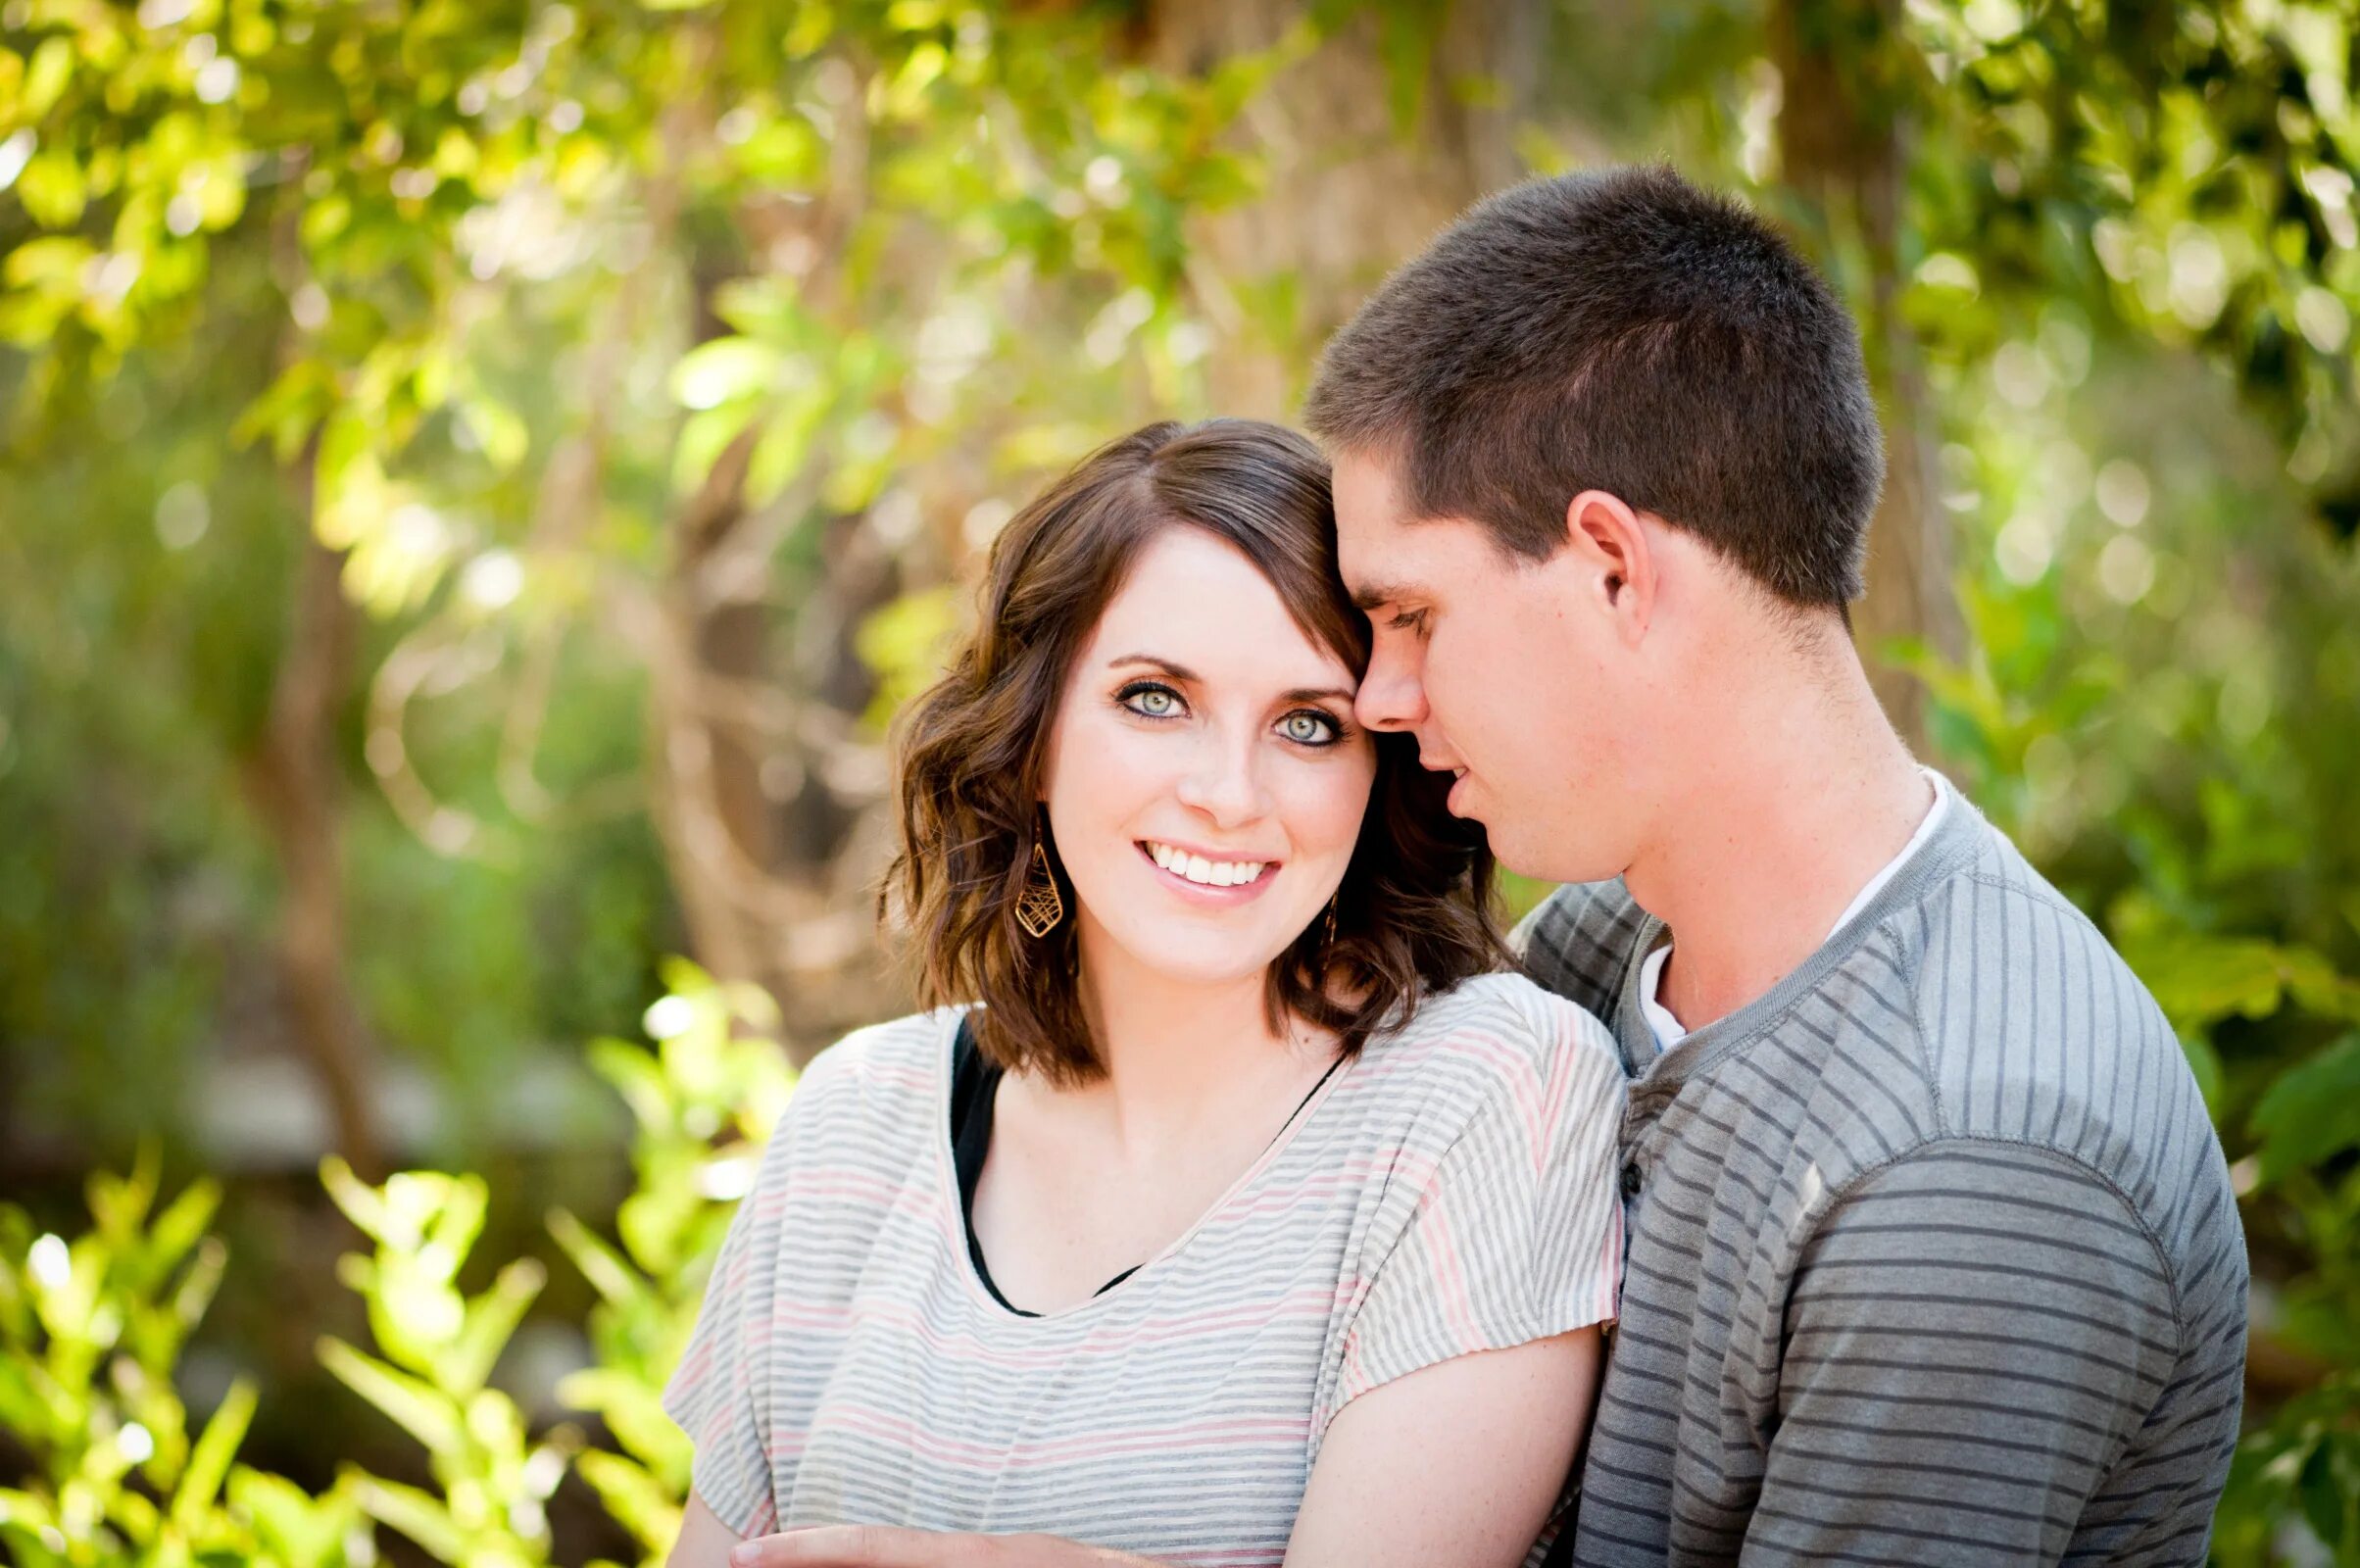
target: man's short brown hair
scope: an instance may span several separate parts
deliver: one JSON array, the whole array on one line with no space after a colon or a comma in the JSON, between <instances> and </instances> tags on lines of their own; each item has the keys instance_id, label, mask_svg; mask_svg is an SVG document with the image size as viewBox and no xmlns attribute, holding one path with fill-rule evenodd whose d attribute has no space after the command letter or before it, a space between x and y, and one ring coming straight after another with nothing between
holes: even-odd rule
<instances>
[{"instance_id":1,"label":"man's short brown hair","mask_svg":"<svg viewBox=\"0 0 2360 1568\"><path fill-rule=\"evenodd\" d=\"M1512 554L1546 560L1565 539L1567 506L1582 491L1598 488L1696 534L1788 605L1841 609L1861 593L1866 532L1883 477L1883 448L1854 324L1822 278L1768 224L1734 200L1697 189L1664 167L1640 167L1528 181L1485 200L1388 280L1327 346L1305 409L1306 423L1333 448L1390 458L1418 515L1475 519Z\"/></svg>"},{"instance_id":2,"label":"man's short brown hair","mask_svg":"<svg viewBox=\"0 0 2360 1568\"><path fill-rule=\"evenodd\" d=\"M905 719L899 794L901 843L880 905L907 919L918 993L927 1004L977 1001L975 1042L988 1059L1066 1084L1094 1080L1104 1066L1081 1004L1073 899L1039 806L1052 731L1071 667L1143 546L1165 527L1195 526L1237 548L1264 574L1305 635L1360 676L1370 658L1370 629L1337 575L1328 464L1302 435L1257 420L1218 419L1196 425L1155 423L1100 449L1016 514L994 543L975 632L945 677L915 703ZM1333 940L1318 918L1269 966L1264 997L1274 1029L1289 1015L1335 1032L1348 1054L1375 1031L1406 1021L1422 997L1503 961L1489 906L1493 861L1480 827L1448 812L1449 776L1422 768L1411 736L1378 733L1372 793L1337 898ZM1046 848L1069 913L1044 937L1028 936L1015 916L1036 843Z\"/></svg>"}]
</instances>

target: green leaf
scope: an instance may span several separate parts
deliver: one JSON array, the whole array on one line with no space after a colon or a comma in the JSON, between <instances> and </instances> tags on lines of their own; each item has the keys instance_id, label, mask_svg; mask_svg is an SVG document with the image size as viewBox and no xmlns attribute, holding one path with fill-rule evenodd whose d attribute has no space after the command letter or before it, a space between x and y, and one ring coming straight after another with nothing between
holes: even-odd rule
<instances>
[{"instance_id":1,"label":"green leaf","mask_svg":"<svg viewBox=\"0 0 2360 1568\"><path fill-rule=\"evenodd\" d=\"M442 1384L455 1396L470 1396L482 1389L498 1357L545 1283L545 1272L539 1261L519 1257L503 1266L492 1287L467 1305L464 1328L442 1358Z\"/></svg>"},{"instance_id":2,"label":"green leaf","mask_svg":"<svg viewBox=\"0 0 2360 1568\"><path fill-rule=\"evenodd\" d=\"M378 1190L361 1181L342 1157L332 1154L323 1158L320 1167L320 1180L331 1199L355 1226L375 1240L386 1241L387 1220L384 1204Z\"/></svg>"},{"instance_id":3,"label":"green leaf","mask_svg":"<svg viewBox=\"0 0 2360 1568\"><path fill-rule=\"evenodd\" d=\"M503 471L515 468L526 455L530 445L529 431L524 419L512 408L487 394L476 392L460 402L459 412L488 462Z\"/></svg>"},{"instance_id":4,"label":"green leaf","mask_svg":"<svg viewBox=\"0 0 2360 1568\"><path fill-rule=\"evenodd\" d=\"M2341 1544L2345 1532L2347 1504L2335 1480L2332 1442L2323 1441L2315 1446L2300 1473L2296 1491L2303 1517L2323 1544L2333 1551Z\"/></svg>"},{"instance_id":5,"label":"green leaf","mask_svg":"<svg viewBox=\"0 0 2360 1568\"><path fill-rule=\"evenodd\" d=\"M252 1381L240 1376L233 1383L193 1448L171 1502L171 1522L184 1534L194 1535L211 1509L237 1449L248 1429L256 1406L256 1392Z\"/></svg>"},{"instance_id":6,"label":"green leaf","mask_svg":"<svg viewBox=\"0 0 2360 1568\"><path fill-rule=\"evenodd\" d=\"M453 1460L464 1451L466 1438L461 1416L452 1403L429 1385L363 1353L338 1339L323 1337L317 1345L318 1357L330 1373L410 1434L438 1458Z\"/></svg>"},{"instance_id":7,"label":"green leaf","mask_svg":"<svg viewBox=\"0 0 2360 1568\"><path fill-rule=\"evenodd\" d=\"M702 344L683 356L672 375L673 391L683 407L697 411L714 410L729 402L758 395L771 387L779 372L782 357L775 347L744 337L724 337Z\"/></svg>"},{"instance_id":8,"label":"green leaf","mask_svg":"<svg viewBox=\"0 0 2360 1568\"><path fill-rule=\"evenodd\" d=\"M206 1179L192 1184L173 1200L156 1219L149 1232L149 1243L155 1267L161 1273L170 1271L200 1240L218 1208L221 1197L219 1184Z\"/></svg>"},{"instance_id":9,"label":"green leaf","mask_svg":"<svg viewBox=\"0 0 2360 1568\"><path fill-rule=\"evenodd\" d=\"M436 1558L457 1568L468 1561L468 1539L454 1517L451 1509L441 1499L417 1488L369 1477L357 1480L353 1489L362 1507L375 1519L406 1536Z\"/></svg>"},{"instance_id":10,"label":"green leaf","mask_svg":"<svg viewBox=\"0 0 2360 1568\"><path fill-rule=\"evenodd\" d=\"M16 191L25 212L45 228L62 229L72 227L82 218L89 195L83 170L73 157L61 151L45 151L32 157L19 176Z\"/></svg>"},{"instance_id":11,"label":"green leaf","mask_svg":"<svg viewBox=\"0 0 2360 1568\"><path fill-rule=\"evenodd\" d=\"M546 1219L551 1232L574 1265L605 1300L617 1307L631 1307L644 1300L648 1293L646 1284L622 1257L605 1241L565 1209L552 1209Z\"/></svg>"},{"instance_id":12,"label":"green leaf","mask_svg":"<svg viewBox=\"0 0 2360 1568\"><path fill-rule=\"evenodd\" d=\"M2306 955L2256 939L2218 937L2183 930L2152 933L2123 932L2120 950L2180 1032L2190 1035L2232 1015L2259 1019L2277 1011L2294 967Z\"/></svg>"},{"instance_id":13,"label":"green leaf","mask_svg":"<svg viewBox=\"0 0 2360 1568\"><path fill-rule=\"evenodd\" d=\"M624 1526L650 1554L665 1551L676 1539L683 1511L666 1487L646 1469L621 1456L602 1450L588 1450L577 1457L576 1468L615 1518Z\"/></svg>"},{"instance_id":14,"label":"green leaf","mask_svg":"<svg viewBox=\"0 0 2360 1568\"><path fill-rule=\"evenodd\" d=\"M81 273L96 254L95 248L80 236L55 235L35 238L18 245L8 254L3 274L9 285L79 292Z\"/></svg>"},{"instance_id":15,"label":"green leaf","mask_svg":"<svg viewBox=\"0 0 2360 1568\"><path fill-rule=\"evenodd\" d=\"M284 1568L343 1568L345 1539L358 1517L342 1485L317 1500L287 1479L240 1465L231 1470L226 1489L231 1508L250 1519L262 1545Z\"/></svg>"},{"instance_id":16,"label":"green leaf","mask_svg":"<svg viewBox=\"0 0 2360 1568\"><path fill-rule=\"evenodd\" d=\"M642 1047L615 1038L594 1040L587 1052L590 1066L617 1090L643 1129L669 1129L675 1125L678 1113L672 1089L657 1058Z\"/></svg>"},{"instance_id":17,"label":"green leaf","mask_svg":"<svg viewBox=\"0 0 2360 1568\"><path fill-rule=\"evenodd\" d=\"M54 108L72 80L75 62L75 50L73 38L62 33L49 36L34 51L24 79L18 113L25 122L38 122Z\"/></svg>"},{"instance_id":18,"label":"green leaf","mask_svg":"<svg viewBox=\"0 0 2360 1568\"><path fill-rule=\"evenodd\" d=\"M2252 1113L2251 1125L2260 1138L2260 1179L2266 1184L2314 1165L2360 1143L2360 1032L2354 1032L2280 1075L2265 1092Z\"/></svg>"}]
</instances>

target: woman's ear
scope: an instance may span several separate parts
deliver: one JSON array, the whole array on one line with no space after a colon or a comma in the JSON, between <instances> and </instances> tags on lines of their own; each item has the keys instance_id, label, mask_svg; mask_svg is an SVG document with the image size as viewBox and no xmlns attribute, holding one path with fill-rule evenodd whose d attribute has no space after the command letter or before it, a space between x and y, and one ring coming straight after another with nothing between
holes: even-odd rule
<instances>
[{"instance_id":1,"label":"woman's ear","mask_svg":"<svg viewBox=\"0 0 2360 1568\"><path fill-rule=\"evenodd\" d=\"M1619 636L1632 643L1645 635L1653 612L1658 587L1655 558L1643 519L1627 503L1607 491L1587 490L1574 497L1567 510L1567 551L1583 582L1585 602L1615 619Z\"/></svg>"}]
</instances>

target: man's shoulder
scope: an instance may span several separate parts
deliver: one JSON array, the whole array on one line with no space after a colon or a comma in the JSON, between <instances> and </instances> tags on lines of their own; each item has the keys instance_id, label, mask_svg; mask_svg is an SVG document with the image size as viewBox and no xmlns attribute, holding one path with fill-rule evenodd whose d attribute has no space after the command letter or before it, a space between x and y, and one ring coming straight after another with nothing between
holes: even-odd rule
<instances>
[{"instance_id":1,"label":"man's shoulder","mask_svg":"<svg viewBox=\"0 0 2360 1568\"><path fill-rule=\"evenodd\" d=\"M1543 987L1604 1019L1612 1016L1625 969L1647 916L1632 898L1622 879L1560 885L1515 926L1508 941L1525 975Z\"/></svg>"},{"instance_id":2,"label":"man's shoulder","mask_svg":"<svg viewBox=\"0 0 2360 1568\"><path fill-rule=\"evenodd\" d=\"M1931 890L1918 907L1888 919L1888 953L1912 978L1912 1003L1946 1131L1969 1136L2013 1136L2046 1144L2053 1129L2010 1124L2007 1101L2086 1102L2090 1115L2113 1119L2173 1110L2204 1119L2201 1101L2178 1040L2151 995L2094 923L2030 865L2003 834L1986 825L1972 855ZM2193 1096L2184 1103L2167 1092L2178 1086Z\"/></svg>"},{"instance_id":3,"label":"man's shoulder","mask_svg":"<svg viewBox=\"0 0 2360 1568\"><path fill-rule=\"evenodd\" d=\"M1935 1114L1935 1139L1984 1142L2054 1154L2114 1189L2173 1252L2204 1249L2206 1239L2190 1233L2233 1218L2225 1159L2183 1047L2151 995L2095 925L2032 866L2001 833L1986 824L1972 854L1911 909L1893 915L1866 949L1884 953L1906 979Z\"/></svg>"}]
</instances>

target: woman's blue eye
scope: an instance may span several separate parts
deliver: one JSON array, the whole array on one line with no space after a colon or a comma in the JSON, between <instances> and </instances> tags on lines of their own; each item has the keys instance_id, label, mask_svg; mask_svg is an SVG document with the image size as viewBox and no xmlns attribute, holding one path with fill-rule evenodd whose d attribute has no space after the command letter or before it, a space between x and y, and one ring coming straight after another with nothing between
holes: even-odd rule
<instances>
[{"instance_id":1,"label":"woman's blue eye","mask_svg":"<svg viewBox=\"0 0 2360 1568\"><path fill-rule=\"evenodd\" d=\"M1288 714L1282 721L1282 732L1291 741L1310 745L1320 744L1337 738L1338 727L1333 717L1313 711L1304 710Z\"/></svg>"},{"instance_id":2,"label":"woman's blue eye","mask_svg":"<svg viewBox=\"0 0 2360 1568\"><path fill-rule=\"evenodd\" d=\"M1120 694L1120 700L1134 711L1146 716L1158 718L1176 716L1180 710L1180 704L1176 694L1164 687L1149 685L1130 688Z\"/></svg>"}]
</instances>

